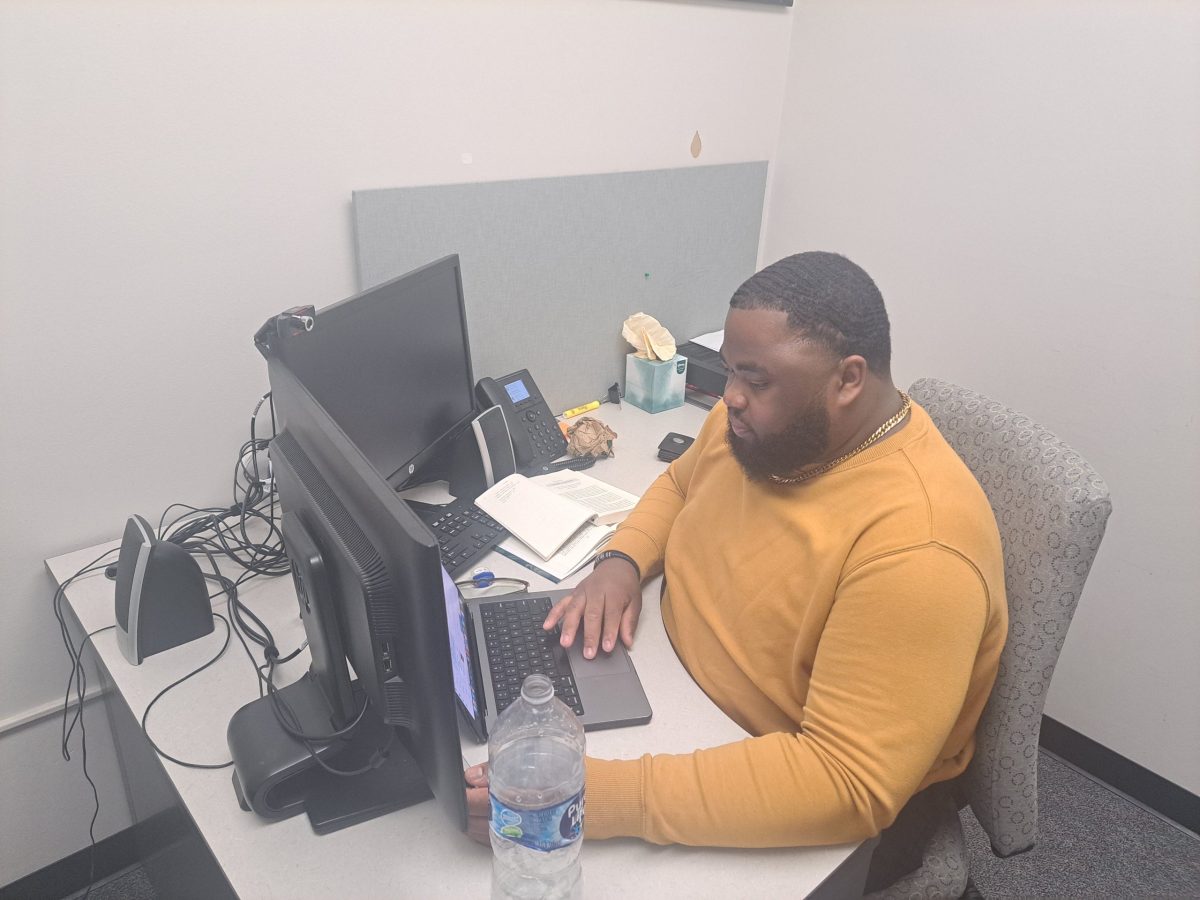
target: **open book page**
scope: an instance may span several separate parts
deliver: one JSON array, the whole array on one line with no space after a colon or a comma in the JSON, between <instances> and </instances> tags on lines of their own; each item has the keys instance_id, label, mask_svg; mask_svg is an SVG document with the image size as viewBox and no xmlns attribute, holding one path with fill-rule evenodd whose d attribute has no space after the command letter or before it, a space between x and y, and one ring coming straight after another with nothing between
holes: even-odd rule
<instances>
[{"instance_id":1,"label":"open book page","mask_svg":"<svg viewBox=\"0 0 1200 900\"><path fill-rule=\"evenodd\" d=\"M638 497L581 472L567 471L536 476L532 480L559 495L570 499L585 506L595 514L596 524L616 524L622 521L638 502Z\"/></svg>"},{"instance_id":2,"label":"open book page","mask_svg":"<svg viewBox=\"0 0 1200 900\"><path fill-rule=\"evenodd\" d=\"M549 560L544 560L517 538L511 536L495 547L497 551L556 583L572 575L592 560L616 530L616 525L586 525L578 531Z\"/></svg>"},{"instance_id":3,"label":"open book page","mask_svg":"<svg viewBox=\"0 0 1200 900\"><path fill-rule=\"evenodd\" d=\"M501 480L476 498L475 504L536 552L544 560L548 560L584 525L592 521L594 513L588 507L562 496L516 472Z\"/></svg>"}]
</instances>

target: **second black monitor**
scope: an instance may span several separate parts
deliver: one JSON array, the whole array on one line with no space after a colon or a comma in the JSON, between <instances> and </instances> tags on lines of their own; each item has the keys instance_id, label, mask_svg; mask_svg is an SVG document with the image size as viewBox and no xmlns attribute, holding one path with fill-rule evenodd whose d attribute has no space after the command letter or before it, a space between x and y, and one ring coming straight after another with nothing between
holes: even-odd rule
<instances>
[{"instance_id":1,"label":"second black monitor","mask_svg":"<svg viewBox=\"0 0 1200 900\"><path fill-rule=\"evenodd\" d=\"M393 487L399 487L444 449L447 441L468 423L474 412L473 378L459 258L453 254L318 311L312 331L293 336L279 345L278 356Z\"/></svg>"}]
</instances>

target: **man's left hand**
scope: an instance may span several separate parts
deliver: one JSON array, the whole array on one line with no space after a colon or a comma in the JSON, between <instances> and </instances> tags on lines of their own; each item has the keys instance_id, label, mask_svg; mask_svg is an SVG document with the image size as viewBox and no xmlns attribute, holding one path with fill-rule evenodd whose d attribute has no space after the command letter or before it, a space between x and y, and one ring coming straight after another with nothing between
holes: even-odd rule
<instances>
[{"instance_id":1,"label":"man's left hand","mask_svg":"<svg viewBox=\"0 0 1200 900\"><path fill-rule=\"evenodd\" d=\"M490 803L488 769L487 764L483 763L469 768L465 771L464 776L467 786L466 794L467 798L468 818L467 835L476 841L490 847L490 824L491 808Z\"/></svg>"}]
</instances>

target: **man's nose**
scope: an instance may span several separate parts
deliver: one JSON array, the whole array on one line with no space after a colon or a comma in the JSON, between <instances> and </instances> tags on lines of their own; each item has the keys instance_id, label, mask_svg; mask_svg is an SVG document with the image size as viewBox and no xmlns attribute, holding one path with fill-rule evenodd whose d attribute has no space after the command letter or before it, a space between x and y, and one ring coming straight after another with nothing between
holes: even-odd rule
<instances>
[{"instance_id":1,"label":"man's nose","mask_svg":"<svg viewBox=\"0 0 1200 900\"><path fill-rule=\"evenodd\" d=\"M726 385L722 398L727 408L734 410L741 410L746 407L745 393L735 388L731 381Z\"/></svg>"}]
</instances>

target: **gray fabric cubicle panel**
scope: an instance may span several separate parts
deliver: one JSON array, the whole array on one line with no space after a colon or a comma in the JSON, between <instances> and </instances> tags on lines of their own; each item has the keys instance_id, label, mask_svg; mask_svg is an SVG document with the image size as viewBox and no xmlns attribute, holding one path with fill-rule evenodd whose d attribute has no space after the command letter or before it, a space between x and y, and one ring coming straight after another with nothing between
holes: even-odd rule
<instances>
[{"instance_id":1,"label":"gray fabric cubicle panel","mask_svg":"<svg viewBox=\"0 0 1200 900\"><path fill-rule=\"evenodd\" d=\"M359 286L362 290L453 252L460 255L475 376L499 376L527 367L556 412L601 397L613 381L624 383L624 356L630 348L620 337L621 322L638 310L657 317L681 342L723 326L728 300L738 285L755 271L768 163L752 162L680 169L355 191L353 202Z\"/></svg>"}]
</instances>

